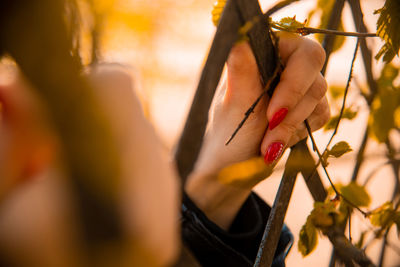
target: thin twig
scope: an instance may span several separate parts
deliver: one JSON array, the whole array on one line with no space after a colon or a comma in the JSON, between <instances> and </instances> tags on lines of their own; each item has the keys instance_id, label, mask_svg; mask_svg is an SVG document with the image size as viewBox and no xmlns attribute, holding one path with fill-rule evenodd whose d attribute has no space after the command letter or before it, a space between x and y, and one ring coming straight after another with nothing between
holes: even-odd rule
<instances>
[{"instance_id":1,"label":"thin twig","mask_svg":"<svg viewBox=\"0 0 400 267\"><path fill-rule=\"evenodd\" d=\"M360 40L361 39L357 39L356 47L355 47L351 64L349 74L344 93L342 105L339 115L338 120L336 124L335 128L325 149L324 152L324 154L332 141L334 137L337 133L338 128L344 112L347 96L351 81L353 73L354 65L359 46Z\"/></svg>"},{"instance_id":2,"label":"thin twig","mask_svg":"<svg viewBox=\"0 0 400 267\"><path fill-rule=\"evenodd\" d=\"M362 38L369 37L377 37L376 33L368 33L350 32L346 32L334 30L324 29L313 28L307 27L297 28L297 33L299 33L302 35L314 34L316 33L323 34L338 35L345 36Z\"/></svg>"},{"instance_id":3,"label":"thin twig","mask_svg":"<svg viewBox=\"0 0 400 267\"><path fill-rule=\"evenodd\" d=\"M347 96L350 84L352 77L354 65L357 53L358 52L359 42L360 39L358 39L356 45L353 56L351 64L350 71L346 85L344 93L343 100L341 108L338 119L333 132L322 154L323 155L325 154L329 147L334 137L337 133L338 128L344 112ZM321 160L324 158L320 157L312 173L312 176L321 162Z\"/></svg>"},{"instance_id":4,"label":"thin twig","mask_svg":"<svg viewBox=\"0 0 400 267\"><path fill-rule=\"evenodd\" d=\"M334 185L332 180L326 168L325 164L322 164L323 169L333 190L334 190L335 194L341 198L351 206L356 209L366 217L369 215L369 212L366 212L360 209L360 208L345 197L338 191ZM314 148L319 158L319 161L322 161L322 156L317 146L312 133L311 129L306 119L305 124L306 127L311 140Z\"/></svg>"},{"instance_id":5,"label":"thin twig","mask_svg":"<svg viewBox=\"0 0 400 267\"><path fill-rule=\"evenodd\" d=\"M259 102L262 98L270 89L270 88L272 81L274 81L278 74L280 69L281 68L277 67L274 72L273 76L269 79L265 87L265 88L255 101L253 103L247 111L245 112L244 117L240 123L238 125L235 130L225 144L226 145L227 145L231 142L238 132L242 127L249 117L254 111L254 110Z\"/></svg>"}]
</instances>

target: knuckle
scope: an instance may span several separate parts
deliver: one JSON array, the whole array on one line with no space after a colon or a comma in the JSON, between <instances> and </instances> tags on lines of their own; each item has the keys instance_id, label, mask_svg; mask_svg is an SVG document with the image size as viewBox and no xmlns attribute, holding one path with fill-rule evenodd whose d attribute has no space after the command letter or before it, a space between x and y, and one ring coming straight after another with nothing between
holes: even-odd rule
<instances>
[{"instance_id":1,"label":"knuckle","mask_svg":"<svg viewBox=\"0 0 400 267\"><path fill-rule=\"evenodd\" d=\"M293 136L297 131L298 127L297 126L290 123L288 123L284 121L279 125L279 126L282 132L286 133L285 134L289 136Z\"/></svg>"},{"instance_id":2,"label":"knuckle","mask_svg":"<svg viewBox=\"0 0 400 267\"><path fill-rule=\"evenodd\" d=\"M317 128L320 128L326 124L329 120L331 116L330 110L327 105L318 110L317 109L318 119L316 124Z\"/></svg>"},{"instance_id":3,"label":"knuckle","mask_svg":"<svg viewBox=\"0 0 400 267\"><path fill-rule=\"evenodd\" d=\"M309 47L308 51L311 57L317 66L321 68L324 65L326 56L325 50L323 48L320 44L314 41L311 41Z\"/></svg>"},{"instance_id":4,"label":"knuckle","mask_svg":"<svg viewBox=\"0 0 400 267\"><path fill-rule=\"evenodd\" d=\"M318 77L314 85L312 91L313 89L313 94L312 94L314 98L318 101L320 101L325 95L327 91L327 84L325 79L321 77Z\"/></svg>"},{"instance_id":5,"label":"knuckle","mask_svg":"<svg viewBox=\"0 0 400 267\"><path fill-rule=\"evenodd\" d=\"M289 104L289 108L296 106L299 101L304 97L304 93L299 89L301 88L293 87L288 91L287 97L288 103Z\"/></svg>"}]
</instances>

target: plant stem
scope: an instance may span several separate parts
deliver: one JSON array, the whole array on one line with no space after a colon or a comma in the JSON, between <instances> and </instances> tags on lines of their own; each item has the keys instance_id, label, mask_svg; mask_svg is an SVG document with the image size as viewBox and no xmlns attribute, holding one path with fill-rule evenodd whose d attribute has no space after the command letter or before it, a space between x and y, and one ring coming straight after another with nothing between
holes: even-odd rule
<instances>
[{"instance_id":1,"label":"plant stem","mask_svg":"<svg viewBox=\"0 0 400 267\"><path fill-rule=\"evenodd\" d=\"M326 168L325 164L322 164L323 169L336 195L340 197L345 201L351 206L356 209L366 217L367 217L369 213L362 210L360 208L345 197L338 191L334 185L332 180ZM312 134L311 129L306 119L305 123L308 133L312 142L314 148L319 158L319 161L322 162L322 156L317 146Z\"/></svg>"},{"instance_id":2,"label":"plant stem","mask_svg":"<svg viewBox=\"0 0 400 267\"><path fill-rule=\"evenodd\" d=\"M306 35L313 34L321 34L336 35L354 37L362 38L369 37L377 37L376 33L369 33L349 32L338 31L336 30L322 29L307 27L302 27L295 29L297 30L293 30L283 27L282 27L274 23L275 24L271 24L271 27L278 30L282 31L298 33L304 36Z\"/></svg>"}]
</instances>

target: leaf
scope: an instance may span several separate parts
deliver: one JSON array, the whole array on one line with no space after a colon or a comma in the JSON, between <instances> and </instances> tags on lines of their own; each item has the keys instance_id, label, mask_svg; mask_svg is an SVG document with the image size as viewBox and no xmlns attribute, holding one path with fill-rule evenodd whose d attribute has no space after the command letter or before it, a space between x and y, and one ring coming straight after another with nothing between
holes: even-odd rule
<instances>
[{"instance_id":1,"label":"leaf","mask_svg":"<svg viewBox=\"0 0 400 267\"><path fill-rule=\"evenodd\" d=\"M314 208L311 213L309 217L315 227L321 228L323 229L327 227L332 226L334 222L334 218L333 216L337 213L335 203L331 202L325 202L327 203L319 202L315 202L314 204Z\"/></svg>"},{"instance_id":2,"label":"leaf","mask_svg":"<svg viewBox=\"0 0 400 267\"><path fill-rule=\"evenodd\" d=\"M338 158L347 153L352 151L352 149L348 143L344 141L343 141L336 143L331 149L327 151L328 155L333 157Z\"/></svg>"},{"instance_id":3,"label":"leaf","mask_svg":"<svg viewBox=\"0 0 400 267\"><path fill-rule=\"evenodd\" d=\"M333 99L337 99L342 96L343 96L345 89L345 87L343 86L335 85L331 85L328 90Z\"/></svg>"},{"instance_id":4,"label":"leaf","mask_svg":"<svg viewBox=\"0 0 400 267\"><path fill-rule=\"evenodd\" d=\"M385 203L380 207L374 210L370 216L370 218L371 224L384 228L389 227L393 222L393 221L395 214L393 207L393 203L389 201Z\"/></svg>"},{"instance_id":5,"label":"leaf","mask_svg":"<svg viewBox=\"0 0 400 267\"><path fill-rule=\"evenodd\" d=\"M371 128L371 132L372 136L376 138L378 142L385 142L389 134L390 130L396 127L395 112L398 108L400 104L400 89L395 87L393 84L393 80L398 76L399 72L397 68L390 64L386 64L382 70L381 75L377 82L378 84L378 94L372 104L371 108L371 112L369 122Z\"/></svg>"},{"instance_id":6,"label":"leaf","mask_svg":"<svg viewBox=\"0 0 400 267\"><path fill-rule=\"evenodd\" d=\"M371 204L371 199L364 186L359 185L355 182L352 182L346 186L343 186L340 191L343 196L353 204L359 207L367 207Z\"/></svg>"},{"instance_id":7,"label":"leaf","mask_svg":"<svg viewBox=\"0 0 400 267\"><path fill-rule=\"evenodd\" d=\"M212 15L212 21L215 26L217 26L221 17L223 10L226 4L227 0L218 0L218 1L214 3L213 8L211 13Z\"/></svg>"},{"instance_id":8,"label":"leaf","mask_svg":"<svg viewBox=\"0 0 400 267\"><path fill-rule=\"evenodd\" d=\"M270 175L272 172L273 167L265 164L265 163L262 157L256 157L248 160L231 165L222 169L219 173L217 179L223 184L242 186L248 185L253 186Z\"/></svg>"},{"instance_id":9,"label":"leaf","mask_svg":"<svg viewBox=\"0 0 400 267\"><path fill-rule=\"evenodd\" d=\"M377 34L385 43L375 57L378 61L383 55L383 61L388 62L392 61L394 57L398 53L400 46L400 33L399 29L400 25L400 1L396 0L386 0L384 6L380 9L375 11L374 14L379 14L379 17L377 21Z\"/></svg>"},{"instance_id":10,"label":"leaf","mask_svg":"<svg viewBox=\"0 0 400 267\"><path fill-rule=\"evenodd\" d=\"M355 111L349 108L345 108L341 119L346 119L351 120L353 119L357 116L358 112L359 111ZM335 129L336 126L339 119L339 114L331 118L325 126L324 129L326 131L330 130Z\"/></svg>"},{"instance_id":11,"label":"leaf","mask_svg":"<svg viewBox=\"0 0 400 267\"><path fill-rule=\"evenodd\" d=\"M317 231L316 227L312 224L311 220L307 219L306 223L303 225L300 231L299 237L298 248L301 253L304 257L310 254L315 248L318 240Z\"/></svg>"},{"instance_id":12,"label":"leaf","mask_svg":"<svg viewBox=\"0 0 400 267\"><path fill-rule=\"evenodd\" d=\"M298 29L301 28L305 27L305 22L302 23L296 20L296 16L292 17L286 17L282 18L279 22L272 22L272 23L280 28L282 28L282 30L293 32L297 32Z\"/></svg>"}]
</instances>

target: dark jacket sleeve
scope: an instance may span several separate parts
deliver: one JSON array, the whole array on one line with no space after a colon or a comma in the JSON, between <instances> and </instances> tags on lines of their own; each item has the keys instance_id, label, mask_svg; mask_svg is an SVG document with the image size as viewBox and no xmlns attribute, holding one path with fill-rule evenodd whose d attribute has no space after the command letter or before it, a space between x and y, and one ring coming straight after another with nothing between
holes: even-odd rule
<instances>
[{"instance_id":1,"label":"dark jacket sleeve","mask_svg":"<svg viewBox=\"0 0 400 267\"><path fill-rule=\"evenodd\" d=\"M224 231L206 217L204 213L193 203L187 195L183 195L182 214L182 236L184 245L188 247L202 266L253 266L253 265L270 211L270 207L258 196L254 193L252 193L241 208L229 231ZM282 231L272 266L285 266L284 260L292 245L293 241L293 236L285 225Z\"/></svg>"}]
</instances>

